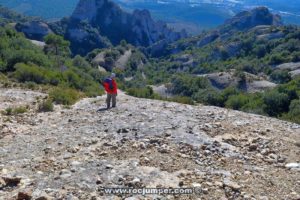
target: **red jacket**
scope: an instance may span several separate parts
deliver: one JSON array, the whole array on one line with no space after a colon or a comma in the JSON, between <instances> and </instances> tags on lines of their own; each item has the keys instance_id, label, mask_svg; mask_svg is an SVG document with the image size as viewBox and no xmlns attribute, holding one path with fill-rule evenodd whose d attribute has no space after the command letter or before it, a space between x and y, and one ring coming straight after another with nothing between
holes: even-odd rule
<instances>
[{"instance_id":1,"label":"red jacket","mask_svg":"<svg viewBox=\"0 0 300 200\"><path fill-rule=\"evenodd\" d=\"M106 92L109 94L117 94L117 84L115 80L113 79L111 79L113 88L111 90L109 82L104 81L103 83L103 87L104 87Z\"/></svg>"}]
</instances>

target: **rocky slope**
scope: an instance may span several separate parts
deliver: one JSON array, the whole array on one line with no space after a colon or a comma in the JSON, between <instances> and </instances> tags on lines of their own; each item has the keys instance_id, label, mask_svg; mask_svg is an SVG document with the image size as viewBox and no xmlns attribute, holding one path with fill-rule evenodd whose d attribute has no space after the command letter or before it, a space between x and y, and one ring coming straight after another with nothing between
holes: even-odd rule
<instances>
[{"instance_id":1,"label":"rocky slope","mask_svg":"<svg viewBox=\"0 0 300 200\"><path fill-rule=\"evenodd\" d=\"M0 110L16 105L27 105L32 109L27 113L15 116L0 115L0 199L82 199L228 199L300 199L300 177L299 164L290 163L299 163L300 126L275 119L207 106L193 106L167 102L135 98L119 93L118 108L105 111L96 111L105 105L105 96L83 99L70 108L56 106L54 112L38 114L35 110L37 99L42 99L45 95L41 93L14 89L0 89ZM200 194L177 196L168 195L162 198L158 195L142 196L116 196L103 194L103 187L194 187L201 188Z\"/></svg>"}]
</instances>

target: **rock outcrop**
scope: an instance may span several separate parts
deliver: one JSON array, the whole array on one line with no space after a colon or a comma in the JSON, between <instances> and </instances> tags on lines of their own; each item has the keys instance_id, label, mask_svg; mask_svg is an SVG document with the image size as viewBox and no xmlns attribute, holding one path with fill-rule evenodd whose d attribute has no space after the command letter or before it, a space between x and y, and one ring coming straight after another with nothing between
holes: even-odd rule
<instances>
[{"instance_id":1,"label":"rock outcrop","mask_svg":"<svg viewBox=\"0 0 300 200\"><path fill-rule=\"evenodd\" d=\"M226 21L224 25L222 26L221 31L222 32L226 32L226 31L235 29L240 30L247 30L260 25L272 25L276 26L284 24L283 23L280 16L279 15L275 15L270 12L268 8L264 7L257 7L257 8L247 11L241 12L232 18Z\"/></svg>"},{"instance_id":2,"label":"rock outcrop","mask_svg":"<svg viewBox=\"0 0 300 200\"><path fill-rule=\"evenodd\" d=\"M92 49L103 47L103 37L107 37L113 44L118 44L123 39L132 44L138 46L148 46L162 40L170 42L177 40L186 36L186 32L175 32L166 26L168 24L161 22L155 22L152 18L148 10L135 10L132 14L124 11L116 4L110 0L82 0L78 3L77 7L69 20L66 34L68 39L72 42L76 42L74 48L76 50L75 46L89 46L89 49L81 50L87 52ZM85 44L89 41L89 45Z\"/></svg>"},{"instance_id":3,"label":"rock outcrop","mask_svg":"<svg viewBox=\"0 0 300 200\"><path fill-rule=\"evenodd\" d=\"M15 27L17 31L22 32L24 33L27 38L34 40L43 41L43 38L47 35L51 33L52 33L52 31L46 23L41 21L27 21L29 22L22 23L18 23Z\"/></svg>"},{"instance_id":4,"label":"rock outcrop","mask_svg":"<svg viewBox=\"0 0 300 200\"><path fill-rule=\"evenodd\" d=\"M285 70L289 71L289 75L290 74L292 78L298 78L300 75L300 62L295 62L297 63L286 63L276 66L275 69L280 70Z\"/></svg>"},{"instance_id":5,"label":"rock outcrop","mask_svg":"<svg viewBox=\"0 0 300 200\"><path fill-rule=\"evenodd\" d=\"M261 92L270 89L274 88L278 85L274 83L269 81L268 81L266 77L262 77L252 74L244 72L245 78L243 81L235 74L235 70L230 70L232 71L224 72L220 72L207 74L199 75L201 77L206 77L210 82L213 87L219 90L222 90L229 87L236 87L242 89L243 91L252 93L255 92Z\"/></svg>"},{"instance_id":6,"label":"rock outcrop","mask_svg":"<svg viewBox=\"0 0 300 200\"><path fill-rule=\"evenodd\" d=\"M162 199L247 199L299 199L300 191L299 151L300 126L272 118L201 105L193 106L153 100L133 98L120 92L118 99L118 108L96 112L105 105L105 96L83 99L70 108L55 106L55 111L48 113L37 113L35 109L37 101L45 97L43 93L10 89L0 89L0 110L16 105L28 105L30 112L14 116L0 115L0 199L10 199L21 197L36 199ZM106 194L104 188L193 188L196 193L188 195L170 195Z\"/></svg>"}]
</instances>

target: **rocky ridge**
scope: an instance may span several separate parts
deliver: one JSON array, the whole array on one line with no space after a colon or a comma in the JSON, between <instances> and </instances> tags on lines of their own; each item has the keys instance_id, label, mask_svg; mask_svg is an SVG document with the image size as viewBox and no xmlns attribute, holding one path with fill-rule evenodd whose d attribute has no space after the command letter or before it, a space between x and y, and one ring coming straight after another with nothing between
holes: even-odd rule
<instances>
[{"instance_id":1,"label":"rocky ridge","mask_svg":"<svg viewBox=\"0 0 300 200\"><path fill-rule=\"evenodd\" d=\"M46 97L43 93L13 89L0 89L0 106L1 110L14 106L25 105L30 108L29 112L14 116L0 115L0 199L148 199L296 199L300 198L300 171L299 166L300 126L271 118L218 108L200 105L196 106L130 97L120 92L118 105L116 109L96 111L105 105L105 96L83 99L70 108L55 106L55 111L47 113L36 113L37 102ZM115 195L107 195L103 193L103 187L131 187L135 188L148 187L196 187L201 189L200 194L167 196L151 195L147 196Z\"/></svg>"},{"instance_id":2,"label":"rocky ridge","mask_svg":"<svg viewBox=\"0 0 300 200\"><path fill-rule=\"evenodd\" d=\"M230 57L236 56L239 52L241 48L241 41L230 41L230 38L235 35L240 31L245 32L253 32L258 39L262 40L266 39L269 40L278 38L282 38L286 35L280 31L273 32L272 27L279 27L283 25L283 22L280 16L272 13L268 8L264 7L257 7L250 10L241 12L224 22L224 24L217 27L212 30L203 33L196 36L187 38L187 39L172 43L166 44L161 45L161 47L156 49L154 45L148 48L149 53L154 56L168 55L177 54L191 47L202 48L211 44L217 41L223 43L224 41L224 48ZM220 52L216 52L214 56L216 60L221 56Z\"/></svg>"}]
</instances>

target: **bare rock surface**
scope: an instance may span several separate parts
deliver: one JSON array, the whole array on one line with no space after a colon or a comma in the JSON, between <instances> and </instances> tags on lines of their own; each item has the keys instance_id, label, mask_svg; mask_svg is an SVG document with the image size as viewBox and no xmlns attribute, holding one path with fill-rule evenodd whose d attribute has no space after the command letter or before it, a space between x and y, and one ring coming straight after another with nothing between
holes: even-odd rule
<instances>
[{"instance_id":1,"label":"bare rock surface","mask_svg":"<svg viewBox=\"0 0 300 200\"><path fill-rule=\"evenodd\" d=\"M116 67L121 69L125 69L126 65L128 62L132 54L131 48L130 50L125 51L125 53L117 60L115 66L116 64Z\"/></svg>"},{"instance_id":2,"label":"bare rock surface","mask_svg":"<svg viewBox=\"0 0 300 200\"><path fill-rule=\"evenodd\" d=\"M47 113L38 113L33 109L26 113L15 116L0 115L0 199L15 199L19 198L36 199L225 199L299 199L300 189L299 152L300 126L271 118L202 105L196 106L130 97L120 92L117 108L103 111L96 111L105 105L105 96L83 99L69 109L59 106L55 106L55 111ZM200 194L184 195L115 195L104 194L102 189L107 187L154 188L186 188L196 187L201 189ZM41 93L9 89L0 89L0 109L5 108L7 103L16 105L20 102L33 103L36 96L45 96Z\"/></svg>"}]
</instances>

